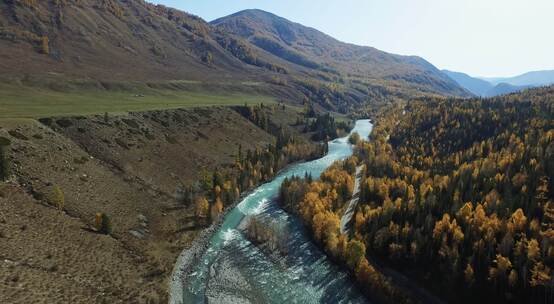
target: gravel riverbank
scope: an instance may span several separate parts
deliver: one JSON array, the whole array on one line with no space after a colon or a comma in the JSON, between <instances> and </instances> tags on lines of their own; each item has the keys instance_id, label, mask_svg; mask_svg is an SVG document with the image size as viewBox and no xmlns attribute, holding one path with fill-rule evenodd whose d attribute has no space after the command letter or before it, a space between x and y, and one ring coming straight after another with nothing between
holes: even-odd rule
<instances>
[{"instance_id":1,"label":"gravel riverbank","mask_svg":"<svg viewBox=\"0 0 554 304\"><path fill-rule=\"evenodd\" d=\"M192 266L200 263L203 256L209 245L213 235L218 231L227 214L237 206L243 199L253 192L249 191L242 194L240 198L226 209L216 222L212 223L209 227L201 232L193 242L191 246L180 254L176 262L171 276L171 280L169 284L169 304L183 304L183 291L187 283L186 278L190 275L193 268Z\"/></svg>"},{"instance_id":2,"label":"gravel riverbank","mask_svg":"<svg viewBox=\"0 0 554 304\"><path fill-rule=\"evenodd\" d=\"M191 274L193 266L201 262L203 255L206 251L214 234L218 231L228 213L234 209L234 208L261 185L258 186L246 192L244 192L236 202L225 209L223 213L216 222L212 223L209 227L201 232L195 239L189 248L184 250L179 256L174 266L169 284L169 304L183 304L183 291L188 282L186 281L189 274ZM289 167L302 162L298 161L289 164L279 171L276 175L277 176Z\"/></svg>"}]
</instances>

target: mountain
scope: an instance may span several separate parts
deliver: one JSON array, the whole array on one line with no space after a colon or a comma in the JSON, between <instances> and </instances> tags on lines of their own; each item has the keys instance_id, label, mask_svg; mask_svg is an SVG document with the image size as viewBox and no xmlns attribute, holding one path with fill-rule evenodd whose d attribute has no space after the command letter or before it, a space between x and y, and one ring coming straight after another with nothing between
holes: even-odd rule
<instances>
[{"instance_id":1,"label":"mountain","mask_svg":"<svg viewBox=\"0 0 554 304\"><path fill-rule=\"evenodd\" d=\"M442 70L442 72L455 81L461 86L472 93L478 96L485 97L490 97L512 93L516 92L539 85L515 85L509 82L491 82L478 78L470 76L464 73L451 71L447 70ZM501 78L494 78L499 80L503 78Z\"/></svg>"},{"instance_id":2,"label":"mountain","mask_svg":"<svg viewBox=\"0 0 554 304\"><path fill-rule=\"evenodd\" d=\"M517 92L533 87L531 86L516 86L509 83L505 83L503 82L496 85L485 95L483 96L488 96L490 97L508 94Z\"/></svg>"},{"instance_id":3,"label":"mountain","mask_svg":"<svg viewBox=\"0 0 554 304\"><path fill-rule=\"evenodd\" d=\"M468 95L467 92L425 60L418 57L393 55L371 48L343 43L318 31L265 12L255 10L245 11L208 23L200 18L178 10L138 0L29 1L0 1L0 82L21 83L28 85L44 85L57 90L75 88L119 90L143 86L170 89L187 90L194 86L198 90L212 91L223 88L239 93L246 89L254 93L274 96L280 100L299 103L305 100L310 100L329 110L347 112L368 101L386 100L388 96L405 97L424 94Z\"/></svg>"},{"instance_id":4,"label":"mountain","mask_svg":"<svg viewBox=\"0 0 554 304\"><path fill-rule=\"evenodd\" d=\"M445 94L452 94L463 95L467 94L453 81L447 77L431 64L420 57L394 55L369 47L355 45L341 42L315 29L307 27L261 10L246 10L212 21L211 24L224 31L230 32L243 38L260 48L304 70L308 69L317 70L335 75L348 75L349 77L362 79L366 78L387 80L418 87L424 90L439 92Z\"/></svg>"},{"instance_id":5,"label":"mountain","mask_svg":"<svg viewBox=\"0 0 554 304\"><path fill-rule=\"evenodd\" d=\"M495 87L489 82L481 79L472 77L464 73L451 71L447 70L442 70L442 72L455 81L461 86L474 94L478 96L488 96L489 92Z\"/></svg>"},{"instance_id":6,"label":"mountain","mask_svg":"<svg viewBox=\"0 0 554 304\"><path fill-rule=\"evenodd\" d=\"M228 37L216 31L202 19L180 11L135 0L128 1L106 0L83 0L81 1L43 1L0 1L0 53L1 57L0 66L4 74L12 75L33 74L63 74L70 78L85 78L106 81L141 81L187 79L197 80L234 78L249 79L248 74L255 70L253 65L244 65L247 55L239 57L221 45L218 41ZM208 57L216 58L211 63ZM245 46L244 53L250 50Z\"/></svg>"},{"instance_id":7,"label":"mountain","mask_svg":"<svg viewBox=\"0 0 554 304\"><path fill-rule=\"evenodd\" d=\"M541 71L533 71L522 74L517 76L504 78L482 78L485 80L490 82L494 84L505 83L510 84L514 86L530 86L534 87L539 86L544 86L554 84L554 70L545 70Z\"/></svg>"}]
</instances>

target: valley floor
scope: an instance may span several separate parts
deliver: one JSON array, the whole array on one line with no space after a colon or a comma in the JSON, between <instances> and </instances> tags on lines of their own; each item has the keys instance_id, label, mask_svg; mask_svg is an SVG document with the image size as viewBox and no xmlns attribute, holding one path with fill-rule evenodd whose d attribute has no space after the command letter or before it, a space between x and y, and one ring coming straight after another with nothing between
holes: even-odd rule
<instances>
[{"instance_id":1,"label":"valley floor","mask_svg":"<svg viewBox=\"0 0 554 304\"><path fill-rule=\"evenodd\" d=\"M124 113L130 111L147 111L163 109L189 108L203 106L227 106L264 103L270 104L275 102L274 98L257 91L259 86L255 83L223 84L205 84L198 82L179 81L148 85L127 83L113 83L111 89L97 88L101 84L93 83L76 86L67 84L60 80L54 84L44 83L40 85L32 86L0 82L0 119L13 118L36 118L54 116L87 115L110 113Z\"/></svg>"}]
</instances>

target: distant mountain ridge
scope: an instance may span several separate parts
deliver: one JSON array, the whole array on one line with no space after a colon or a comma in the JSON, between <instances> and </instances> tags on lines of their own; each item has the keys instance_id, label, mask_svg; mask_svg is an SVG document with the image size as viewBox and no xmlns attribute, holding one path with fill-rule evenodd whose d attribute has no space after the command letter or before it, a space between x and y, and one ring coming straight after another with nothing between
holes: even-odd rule
<instances>
[{"instance_id":1,"label":"distant mountain ridge","mask_svg":"<svg viewBox=\"0 0 554 304\"><path fill-rule=\"evenodd\" d=\"M554 83L554 70L544 70L540 71L533 71L512 77L488 78L481 78L493 84L505 83L510 84L514 86L546 86Z\"/></svg>"},{"instance_id":2,"label":"distant mountain ridge","mask_svg":"<svg viewBox=\"0 0 554 304\"><path fill-rule=\"evenodd\" d=\"M477 78L469 76L468 74L446 70L442 70L442 72L455 81L460 85L469 91L478 96L488 96L493 86L490 82Z\"/></svg>"},{"instance_id":3,"label":"distant mountain ridge","mask_svg":"<svg viewBox=\"0 0 554 304\"><path fill-rule=\"evenodd\" d=\"M483 78L473 77L464 73L445 70L441 71L458 83L458 84L474 94L478 96L489 97L512 93L526 89L541 86L545 86L554 84L554 71L536 71L527 73L513 77L505 78Z\"/></svg>"}]
</instances>

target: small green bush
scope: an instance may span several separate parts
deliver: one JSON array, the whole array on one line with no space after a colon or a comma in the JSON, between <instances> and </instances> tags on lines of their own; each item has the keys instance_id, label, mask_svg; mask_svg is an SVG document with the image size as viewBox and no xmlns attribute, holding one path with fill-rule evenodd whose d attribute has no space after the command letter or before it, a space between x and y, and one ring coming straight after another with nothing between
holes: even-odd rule
<instances>
[{"instance_id":1,"label":"small green bush","mask_svg":"<svg viewBox=\"0 0 554 304\"><path fill-rule=\"evenodd\" d=\"M349 142L354 145L356 145L360 140L360 136L357 132L353 132L350 136L349 138Z\"/></svg>"},{"instance_id":2,"label":"small green bush","mask_svg":"<svg viewBox=\"0 0 554 304\"><path fill-rule=\"evenodd\" d=\"M10 140L4 137L0 137L0 181L5 181L9 176L9 164L7 154L7 147L11 144Z\"/></svg>"},{"instance_id":3,"label":"small green bush","mask_svg":"<svg viewBox=\"0 0 554 304\"><path fill-rule=\"evenodd\" d=\"M11 130L7 132L9 133L8 134L13 137L17 139L24 140L28 140L28 137L16 130Z\"/></svg>"},{"instance_id":4,"label":"small green bush","mask_svg":"<svg viewBox=\"0 0 554 304\"><path fill-rule=\"evenodd\" d=\"M95 223L95 227L98 232L103 234L110 235L112 231L112 227L110 218L107 214L103 213L98 213L96 214Z\"/></svg>"},{"instance_id":5,"label":"small green bush","mask_svg":"<svg viewBox=\"0 0 554 304\"><path fill-rule=\"evenodd\" d=\"M210 65L213 64L214 60L212 53L208 51L202 57L202 61L205 63Z\"/></svg>"},{"instance_id":6,"label":"small green bush","mask_svg":"<svg viewBox=\"0 0 554 304\"><path fill-rule=\"evenodd\" d=\"M85 156L81 156L83 157L75 157L73 160L74 163L77 164L84 164L90 160Z\"/></svg>"},{"instance_id":7,"label":"small green bush","mask_svg":"<svg viewBox=\"0 0 554 304\"><path fill-rule=\"evenodd\" d=\"M57 121L56 119L56 124L61 127L64 128L68 128L72 126L73 126L73 122L71 120L67 119L58 119Z\"/></svg>"},{"instance_id":8,"label":"small green bush","mask_svg":"<svg viewBox=\"0 0 554 304\"><path fill-rule=\"evenodd\" d=\"M54 185L51 190L47 197L48 203L54 206L60 210L63 210L65 203L65 197L64 193L60 187L56 185Z\"/></svg>"},{"instance_id":9,"label":"small green bush","mask_svg":"<svg viewBox=\"0 0 554 304\"><path fill-rule=\"evenodd\" d=\"M52 118L41 118L37 120L39 121L39 122L47 126L51 126L53 122Z\"/></svg>"}]
</instances>

